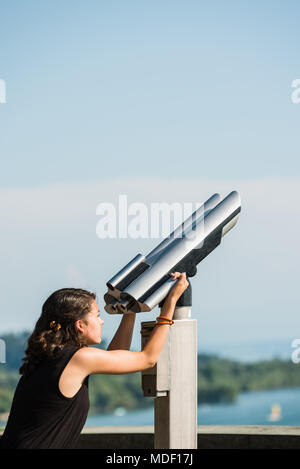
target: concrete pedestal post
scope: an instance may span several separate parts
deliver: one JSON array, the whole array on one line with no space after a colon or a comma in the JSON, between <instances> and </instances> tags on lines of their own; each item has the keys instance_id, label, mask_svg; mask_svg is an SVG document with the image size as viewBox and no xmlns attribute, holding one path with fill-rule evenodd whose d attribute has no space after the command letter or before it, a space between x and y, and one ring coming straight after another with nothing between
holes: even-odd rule
<instances>
[{"instance_id":1,"label":"concrete pedestal post","mask_svg":"<svg viewBox=\"0 0 300 469\"><path fill-rule=\"evenodd\" d=\"M190 281L189 285L177 302L173 316L174 324L169 327L169 333L156 365L152 368L142 372L142 386L145 396L151 396L155 397L154 412L154 449L197 449L197 443L197 321L191 318L192 292ZM142 349L155 326L155 321L142 323ZM163 307L163 302L158 305Z\"/></svg>"},{"instance_id":2,"label":"concrete pedestal post","mask_svg":"<svg viewBox=\"0 0 300 469\"><path fill-rule=\"evenodd\" d=\"M169 389L164 396L159 397L155 397L155 405L154 426L155 430L154 439L154 447L158 449L162 448L167 449L193 449L197 448L197 321L190 318L190 307L177 307L174 314L174 324L170 327L168 339L164 347L168 349L169 367L168 365L169 381ZM163 360L166 353L166 349L162 353Z\"/></svg>"}]
</instances>

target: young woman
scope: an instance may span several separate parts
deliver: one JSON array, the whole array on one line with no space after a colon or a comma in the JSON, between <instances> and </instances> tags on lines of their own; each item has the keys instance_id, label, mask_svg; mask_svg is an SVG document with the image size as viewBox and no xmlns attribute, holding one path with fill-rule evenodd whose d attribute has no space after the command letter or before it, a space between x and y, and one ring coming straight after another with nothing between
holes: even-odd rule
<instances>
[{"instance_id":1,"label":"young woman","mask_svg":"<svg viewBox=\"0 0 300 469\"><path fill-rule=\"evenodd\" d=\"M176 282L166 298L156 325L147 343L140 352L129 351L135 318L134 314L124 315L118 328L107 350L87 346L100 343L103 321L100 316L95 294L81 289L62 289L55 292L46 300L42 308L42 313L29 340L23 364L20 369L21 378L16 388L8 421L0 443L1 449L8 448L69 448L74 446L85 423L89 408L88 385L88 377L92 374L119 374L137 372L154 366L158 359L168 333L177 301L188 286L185 273L176 272L171 274Z\"/></svg>"}]
</instances>

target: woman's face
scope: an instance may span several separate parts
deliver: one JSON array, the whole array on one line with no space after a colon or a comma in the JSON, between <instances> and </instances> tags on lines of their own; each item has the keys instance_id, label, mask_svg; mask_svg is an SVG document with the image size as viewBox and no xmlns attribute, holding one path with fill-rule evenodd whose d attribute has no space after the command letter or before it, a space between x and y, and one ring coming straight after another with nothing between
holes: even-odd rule
<instances>
[{"instance_id":1,"label":"woman's face","mask_svg":"<svg viewBox=\"0 0 300 469\"><path fill-rule=\"evenodd\" d=\"M92 306L91 311L86 315L84 319L76 322L77 327L85 344L88 345L98 344L101 342L102 330L102 326L104 322L102 318L100 318L100 314L98 306L95 300L92 300Z\"/></svg>"}]
</instances>

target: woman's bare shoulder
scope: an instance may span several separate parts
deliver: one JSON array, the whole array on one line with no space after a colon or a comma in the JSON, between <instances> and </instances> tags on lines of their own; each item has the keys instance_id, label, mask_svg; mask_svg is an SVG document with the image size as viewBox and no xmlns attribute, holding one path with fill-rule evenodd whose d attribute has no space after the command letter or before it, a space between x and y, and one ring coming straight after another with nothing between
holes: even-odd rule
<instances>
[{"instance_id":1,"label":"woman's bare shoulder","mask_svg":"<svg viewBox=\"0 0 300 469\"><path fill-rule=\"evenodd\" d=\"M81 348L74 354L74 361L83 362L81 361L87 360L98 357L103 356L107 353L107 351L96 347L86 346L85 346Z\"/></svg>"},{"instance_id":2,"label":"woman's bare shoulder","mask_svg":"<svg viewBox=\"0 0 300 469\"><path fill-rule=\"evenodd\" d=\"M108 353L107 351L99 348L89 346L85 346L76 351L69 363L70 367L75 372L77 371L87 375L93 371L95 364L100 362L105 361L106 354Z\"/></svg>"}]
</instances>

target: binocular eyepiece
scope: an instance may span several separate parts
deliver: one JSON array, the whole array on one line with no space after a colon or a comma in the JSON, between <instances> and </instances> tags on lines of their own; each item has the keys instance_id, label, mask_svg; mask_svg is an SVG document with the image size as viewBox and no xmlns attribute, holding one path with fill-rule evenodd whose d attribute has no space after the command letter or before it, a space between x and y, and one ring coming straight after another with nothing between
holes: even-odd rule
<instances>
[{"instance_id":1,"label":"binocular eyepiece","mask_svg":"<svg viewBox=\"0 0 300 469\"><path fill-rule=\"evenodd\" d=\"M222 200L219 194L214 194L154 249L146 256L138 254L112 278L106 283L108 290L104 296L105 304L105 310L110 314L124 314L150 311L157 305L163 301L175 283L170 276L170 272L186 272L187 277L193 277L197 272L197 265L219 245L224 235L230 231L237 223L241 209L241 201L238 192L233 191Z\"/></svg>"}]
</instances>

